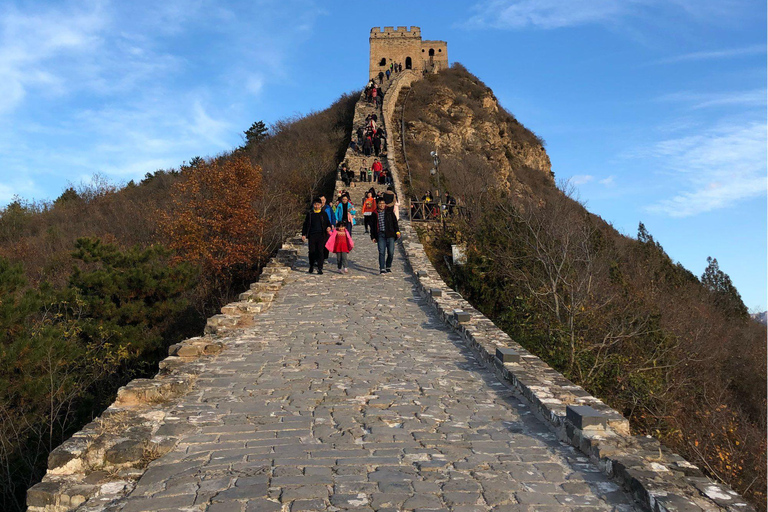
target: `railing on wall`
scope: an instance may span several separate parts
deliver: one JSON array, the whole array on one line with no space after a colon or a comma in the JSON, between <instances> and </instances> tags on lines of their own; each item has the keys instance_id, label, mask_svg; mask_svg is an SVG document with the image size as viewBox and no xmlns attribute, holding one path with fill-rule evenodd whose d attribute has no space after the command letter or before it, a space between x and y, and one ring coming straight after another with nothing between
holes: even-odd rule
<instances>
[{"instance_id":1,"label":"railing on wall","mask_svg":"<svg viewBox=\"0 0 768 512\"><path fill-rule=\"evenodd\" d=\"M465 207L451 204L441 204L431 201L415 201L411 200L409 203L409 219L414 222L437 222L466 217L467 213Z\"/></svg>"}]
</instances>

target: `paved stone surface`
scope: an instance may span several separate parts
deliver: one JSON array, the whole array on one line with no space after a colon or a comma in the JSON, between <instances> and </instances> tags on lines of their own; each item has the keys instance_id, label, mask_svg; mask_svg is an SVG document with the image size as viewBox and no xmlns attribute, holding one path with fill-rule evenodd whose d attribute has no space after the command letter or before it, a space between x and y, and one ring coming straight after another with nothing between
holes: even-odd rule
<instances>
[{"instance_id":1,"label":"paved stone surface","mask_svg":"<svg viewBox=\"0 0 768 512\"><path fill-rule=\"evenodd\" d=\"M415 281L398 246L392 274L379 275L376 245L363 232L362 223L352 231L357 246L350 255L350 274L339 274L332 255L322 276L307 273L306 248L271 309L255 316L255 325L224 339L226 350L208 363L193 388L170 413L192 426L173 451L152 462L132 492L106 510L129 512L172 510L227 512L338 510L414 510L495 511L636 510L630 498L576 450L559 442L518 397L479 363L457 335L448 330L415 292ZM359 104L355 118L356 125L373 108ZM351 193L368 188L358 184Z\"/></svg>"},{"instance_id":2,"label":"paved stone surface","mask_svg":"<svg viewBox=\"0 0 768 512\"><path fill-rule=\"evenodd\" d=\"M131 494L111 509L129 512L160 510L256 511L291 510L631 510L630 499L575 450L558 442L517 397L477 362L470 351L421 302L399 249L392 274L379 276L376 247L357 226L349 275L337 274L332 255L324 275L306 274L307 260L303 254L273 309L256 316L256 325L227 341L225 351L209 363L190 394L171 412L195 427L174 450L152 463Z\"/></svg>"}]
</instances>

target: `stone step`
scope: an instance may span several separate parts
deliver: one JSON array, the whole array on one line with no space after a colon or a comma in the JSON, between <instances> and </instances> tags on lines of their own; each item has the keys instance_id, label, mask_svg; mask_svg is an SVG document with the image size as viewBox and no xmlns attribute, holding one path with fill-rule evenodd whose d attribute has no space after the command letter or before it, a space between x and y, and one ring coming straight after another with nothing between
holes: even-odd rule
<instances>
[{"instance_id":1,"label":"stone step","mask_svg":"<svg viewBox=\"0 0 768 512\"><path fill-rule=\"evenodd\" d=\"M281 284L277 282L259 281L260 282L255 282L250 285L250 290L256 292L277 292L281 288Z\"/></svg>"}]
</instances>

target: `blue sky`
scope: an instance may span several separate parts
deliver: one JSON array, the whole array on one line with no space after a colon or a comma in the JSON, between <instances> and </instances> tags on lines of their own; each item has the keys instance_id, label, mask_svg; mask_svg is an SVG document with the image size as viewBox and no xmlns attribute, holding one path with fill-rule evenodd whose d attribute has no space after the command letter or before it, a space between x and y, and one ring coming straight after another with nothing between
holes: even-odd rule
<instances>
[{"instance_id":1,"label":"blue sky","mask_svg":"<svg viewBox=\"0 0 768 512\"><path fill-rule=\"evenodd\" d=\"M447 39L450 61L459 61L493 88L501 103L545 140L557 178L571 178L590 209L633 237L641 220L672 257L700 276L711 254L730 275L750 308L766 308L766 2L755 0L497 0L422 2L391 1L366 7L365 2L257 1L69 1L45 2L5 0L0 9L0 206L17 196L52 200L69 184L89 180L96 172L120 183L160 168L174 167L196 155L211 156L241 144L241 132L259 118L267 122L325 107L342 93L361 87L367 76L368 36L371 26L418 25L426 39Z\"/></svg>"}]
</instances>

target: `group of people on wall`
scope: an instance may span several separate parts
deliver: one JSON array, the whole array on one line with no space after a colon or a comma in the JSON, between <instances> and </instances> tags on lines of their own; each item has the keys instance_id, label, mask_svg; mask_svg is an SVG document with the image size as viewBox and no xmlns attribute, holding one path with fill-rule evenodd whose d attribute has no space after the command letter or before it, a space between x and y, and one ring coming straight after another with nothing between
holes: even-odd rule
<instances>
[{"instance_id":1,"label":"group of people on wall","mask_svg":"<svg viewBox=\"0 0 768 512\"><path fill-rule=\"evenodd\" d=\"M366 119L364 125L357 128L355 132L355 136L351 139L349 147L357 154L361 153L367 157L373 156L378 157L386 153L388 148L387 145L386 132L384 128L378 125L378 118L376 114L370 114Z\"/></svg>"},{"instance_id":2,"label":"group of people on wall","mask_svg":"<svg viewBox=\"0 0 768 512\"><path fill-rule=\"evenodd\" d=\"M390 61L389 66L387 69L378 73L379 83L384 83L385 78L388 81L396 73L402 72L403 68L402 63L394 63L394 61Z\"/></svg>"},{"instance_id":3,"label":"group of people on wall","mask_svg":"<svg viewBox=\"0 0 768 512\"><path fill-rule=\"evenodd\" d=\"M346 161L339 166L339 179L343 182L346 187L356 187L356 183L370 183L382 185L393 185L393 180L392 175L389 169L385 167L379 158L375 158L369 167L366 159L363 159L357 175L354 170L350 168Z\"/></svg>"},{"instance_id":4,"label":"group of people on wall","mask_svg":"<svg viewBox=\"0 0 768 512\"><path fill-rule=\"evenodd\" d=\"M349 191L343 190L339 192L335 208L322 196L315 198L312 205L312 210L306 215L302 229L302 240L308 242L309 262L309 273L316 271L322 276L325 261L329 258L331 252L335 254L339 273L347 274L349 270L348 255L354 247L354 241L352 237L353 228L356 224L357 211L350 199ZM395 242L401 236L398 219L398 200L392 186L388 186L385 192L378 194L373 187L366 192L362 202L362 209L365 232L378 247L379 273L384 274L391 273Z\"/></svg>"},{"instance_id":5,"label":"group of people on wall","mask_svg":"<svg viewBox=\"0 0 768 512\"><path fill-rule=\"evenodd\" d=\"M378 247L379 274L387 274L392 272L395 242L401 235L399 228L399 202L391 173L382 163L379 157L385 155L387 150L386 131L380 126L376 113L367 115L363 126L358 126L349 145L355 153L374 158L369 168L366 158L362 159L357 182L386 185L386 191L378 194L374 186L367 190L361 202L364 231ZM354 248L353 229L356 224L357 211L347 190L340 190L334 206L323 195L313 199L311 211L306 214L302 229L302 240L308 243L309 273L323 274L323 268L331 253L335 254L339 273L347 274L349 270L349 254ZM383 96L381 85L397 68L393 62L386 73L379 73L379 84L372 78L365 90L365 98L380 108ZM346 160L339 167L339 177L346 187L355 186L355 173Z\"/></svg>"}]
</instances>

